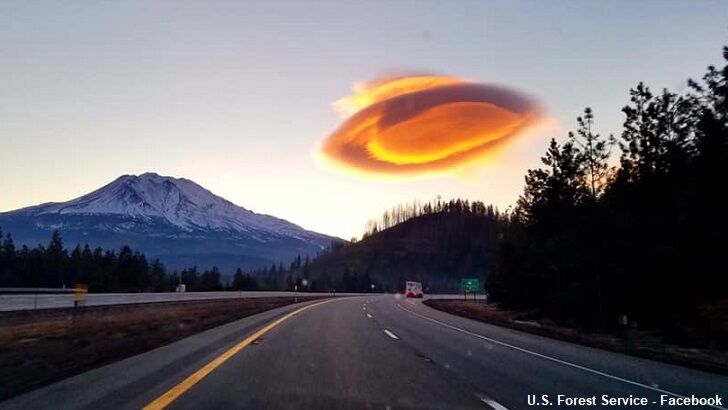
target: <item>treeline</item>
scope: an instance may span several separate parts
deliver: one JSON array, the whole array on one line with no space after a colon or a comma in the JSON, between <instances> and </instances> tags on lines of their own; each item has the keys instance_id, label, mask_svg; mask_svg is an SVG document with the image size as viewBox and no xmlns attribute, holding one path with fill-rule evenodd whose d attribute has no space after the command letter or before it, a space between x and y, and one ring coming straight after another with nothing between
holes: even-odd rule
<instances>
[{"instance_id":1,"label":"treeline","mask_svg":"<svg viewBox=\"0 0 728 410\"><path fill-rule=\"evenodd\" d=\"M181 284L185 285L187 291L256 290L292 290L297 286L300 291L332 290L336 284L327 283L325 287L319 286L319 282L311 278L309 269L310 259L299 256L286 268L281 264L250 271L237 270L226 274L214 266L209 269L199 269L195 266L180 270L170 270L158 259L150 260L142 253L133 250L128 246L122 246L119 251L105 250L100 247L92 249L89 245L77 246L70 250L66 249L60 233L56 230L46 246L40 245L32 249L27 246L16 247L11 233L4 234L0 227L0 287L44 287L51 288L72 287L76 284L86 284L90 292L172 292ZM320 254L324 254L343 247L342 243L332 241L331 246ZM339 288L352 287L349 281L343 281Z\"/></svg>"},{"instance_id":2,"label":"treeline","mask_svg":"<svg viewBox=\"0 0 728 410\"><path fill-rule=\"evenodd\" d=\"M159 259L149 260L144 254L134 251L128 246L121 247L119 251L105 250L99 247L92 250L89 246L77 246L69 251L64 246L62 238L58 231L54 232L47 246L39 245L33 249L24 245L17 249L10 233L4 235L0 229L0 287L47 287L51 288L70 287L80 283L87 285L90 292L131 292L154 291L159 292L174 291L179 283L184 283L188 291L245 290L258 289L257 280L239 269L231 280L225 280L218 267L200 271L195 267L179 271L175 270L169 271Z\"/></svg>"},{"instance_id":3,"label":"treeline","mask_svg":"<svg viewBox=\"0 0 728 410\"><path fill-rule=\"evenodd\" d=\"M33 249L25 245L17 249L10 233L5 235L0 246L0 287L71 287L78 283L86 283L91 291L122 291L165 290L170 287L169 276L163 264L158 260L150 261L142 254L133 251L126 245L117 252L96 248L92 250L89 246L78 246L69 252L64 246L61 236L56 230L47 246L39 245Z\"/></svg>"},{"instance_id":4,"label":"treeline","mask_svg":"<svg viewBox=\"0 0 728 410\"><path fill-rule=\"evenodd\" d=\"M246 275L255 280L263 287L267 289L275 289L296 290L307 292L330 292L334 291L347 292L364 292L371 291L373 282L370 277L360 277L344 274L335 280L328 277L318 277L312 274L312 264L318 259L330 253L340 250L349 243L334 242L326 251L320 253L313 258L298 256L287 266L280 264L273 264L269 267L260 268L252 271Z\"/></svg>"},{"instance_id":5,"label":"treeline","mask_svg":"<svg viewBox=\"0 0 728 410\"><path fill-rule=\"evenodd\" d=\"M453 199L449 201L443 201L439 196L437 199L423 203L417 200L406 204L399 204L390 210L386 211L377 219L371 219L366 222L364 238L390 228L407 221L420 216L441 213L470 213L474 215L480 215L491 216L497 218L501 217L500 211L492 205L487 205L480 201L470 201L466 199Z\"/></svg>"},{"instance_id":6,"label":"treeline","mask_svg":"<svg viewBox=\"0 0 728 410\"><path fill-rule=\"evenodd\" d=\"M600 135L594 132L594 114L588 109L577 120L577 128L561 145L552 139L542 160L544 167L527 171L526 185L514 211L487 282L487 287L494 299L503 305L520 309L537 309L551 316L572 320L587 326L607 327L616 325L620 316L632 322L672 328L695 320L698 309L705 304L728 297L728 272L724 255L726 216L722 198L725 194L728 160L728 66L719 69L711 66L701 81L689 81L689 92L678 94L665 90L655 93L642 83L630 91L630 102L623 110L625 119L621 133L617 137ZM610 159L619 154L619 164ZM728 47L723 57L728 59Z\"/></svg>"}]
</instances>

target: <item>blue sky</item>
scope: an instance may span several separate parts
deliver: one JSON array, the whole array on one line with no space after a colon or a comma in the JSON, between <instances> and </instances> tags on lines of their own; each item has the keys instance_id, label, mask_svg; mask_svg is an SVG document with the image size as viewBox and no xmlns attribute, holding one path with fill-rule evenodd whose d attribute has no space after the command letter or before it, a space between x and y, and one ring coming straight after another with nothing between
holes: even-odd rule
<instances>
[{"instance_id":1,"label":"blue sky","mask_svg":"<svg viewBox=\"0 0 728 410\"><path fill-rule=\"evenodd\" d=\"M708 64L720 64L721 46L726 44L728 1L608 1L604 2L470 1L194 2L175 1L115 2L9 1L0 5L0 174L0 212L46 201L64 201L87 192L122 174L150 171L191 179L242 206L288 219L310 229L346 237L361 234L365 220L398 203L438 196L477 198L504 208L514 203L522 188L525 169L537 167L549 136L563 138L585 106L593 107L600 132L618 132L623 118L619 110L628 100L628 89L642 79L654 88L684 90L687 77L700 77ZM354 82L405 71L430 72L512 87L536 97L554 118L550 129L519 140L497 161L460 174L430 179L386 181L359 177L320 167L313 158L314 149L342 122L330 103L349 94Z\"/></svg>"}]
</instances>

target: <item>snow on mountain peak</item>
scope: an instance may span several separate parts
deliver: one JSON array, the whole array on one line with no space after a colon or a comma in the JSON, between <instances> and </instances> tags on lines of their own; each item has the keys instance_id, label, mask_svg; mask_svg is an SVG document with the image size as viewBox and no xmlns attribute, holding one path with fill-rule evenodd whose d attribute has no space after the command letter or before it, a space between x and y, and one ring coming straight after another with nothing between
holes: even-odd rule
<instances>
[{"instance_id":1,"label":"snow on mountain peak","mask_svg":"<svg viewBox=\"0 0 728 410\"><path fill-rule=\"evenodd\" d=\"M194 182L187 179L164 176L151 172L138 175L123 175L98 190L64 203L51 203L28 208L22 211L40 214L60 214L121 215L143 220L162 219L173 225L186 231L201 230L220 230L253 233L263 233L299 237L306 237L313 233L287 221L267 215L258 214L236 205L216 195Z\"/></svg>"}]
</instances>

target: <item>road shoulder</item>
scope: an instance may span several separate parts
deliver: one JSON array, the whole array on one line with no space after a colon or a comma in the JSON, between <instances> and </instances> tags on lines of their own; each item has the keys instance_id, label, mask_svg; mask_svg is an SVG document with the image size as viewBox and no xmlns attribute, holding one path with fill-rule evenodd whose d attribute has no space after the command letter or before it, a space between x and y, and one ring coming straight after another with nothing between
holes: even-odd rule
<instances>
[{"instance_id":1,"label":"road shoulder","mask_svg":"<svg viewBox=\"0 0 728 410\"><path fill-rule=\"evenodd\" d=\"M508 328L549 338L662 362L720 374L728 375L728 352L721 351L678 347L661 343L657 343L644 337L635 336L635 331L627 333L621 337L613 334L591 332L580 329L569 328L539 321L518 320L517 316L488 306L481 302L466 302L459 299L426 299L423 304L439 311L489 324Z\"/></svg>"}]
</instances>

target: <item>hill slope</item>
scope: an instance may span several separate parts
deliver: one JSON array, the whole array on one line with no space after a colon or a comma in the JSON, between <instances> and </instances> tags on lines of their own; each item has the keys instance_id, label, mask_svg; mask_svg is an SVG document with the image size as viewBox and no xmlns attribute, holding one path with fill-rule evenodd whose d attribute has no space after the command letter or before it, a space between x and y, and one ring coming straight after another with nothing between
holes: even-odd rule
<instances>
[{"instance_id":1,"label":"hill slope","mask_svg":"<svg viewBox=\"0 0 728 410\"><path fill-rule=\"evenodd\" d=\"M403 290L405 280L422 281L426 292L459 292L460 279L474 277L484 279L500 234L501 224L496 216L465 211L442 212L418 216L352 244L348 244L333 252L322 256L311 263L309 267L310 276L316 280L320 286L339 286L342 290L363 291L373 282L377 288L392 291Z\"/></svg>"}]
</instances>

